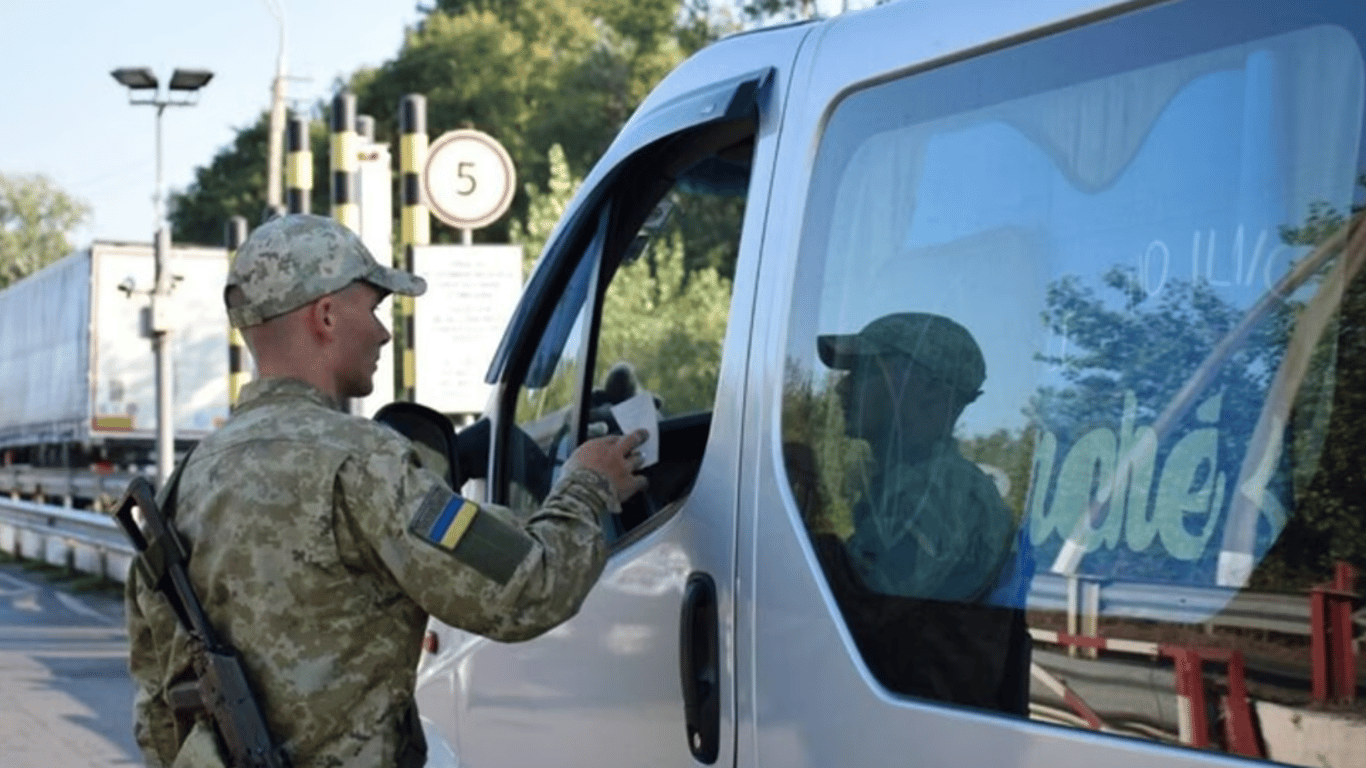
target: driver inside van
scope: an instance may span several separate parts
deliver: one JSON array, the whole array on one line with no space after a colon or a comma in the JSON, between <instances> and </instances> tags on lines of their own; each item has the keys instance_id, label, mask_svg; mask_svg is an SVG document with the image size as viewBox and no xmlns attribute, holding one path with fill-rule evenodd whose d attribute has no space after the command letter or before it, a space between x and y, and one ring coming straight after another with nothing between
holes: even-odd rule
<instances>
[{"instance_id":1,"label":"driver inside van","mask_svg":"<svg viewBox=\"0 0 1366 768\"><path fill-rule=\"evenodd\" d=\"M1028 544L991 478L960 453L952 431L963 410L979 396L986 374L984 358L975 340L961 324L941 315L908 312L883 315L855 334L819 335L816 349L825 366L846 373L837 385L847 436L868 443L862 498L853 503L853 534L843 541L833 534L815 535L817 552L831 580L835 596L866 661L884 684L896 691L1009 712L1028 713L1028 643L1020 584L1028 578Z\"/></svg>"}]
</instances>

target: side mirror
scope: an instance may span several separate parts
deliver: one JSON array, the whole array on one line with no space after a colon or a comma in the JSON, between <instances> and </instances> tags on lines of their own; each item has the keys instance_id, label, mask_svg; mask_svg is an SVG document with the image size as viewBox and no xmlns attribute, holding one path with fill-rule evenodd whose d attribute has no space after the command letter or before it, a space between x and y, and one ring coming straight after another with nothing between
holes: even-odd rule
<instances>
[{"instance_id":1,"label":"side mirror","mask_svg":"<svg viewBox=\"0 0 1366 768\"><path fill-rule=\"evenodd\" d=\"M458 445L453 424L449 418L432 408L412 402L396 401L382 407L373 415L373 420L382 423L403 435L413 442L426 465L445 479L452 489L458 491L464 480L460 467Z\"/></svg>"}]
</instances>

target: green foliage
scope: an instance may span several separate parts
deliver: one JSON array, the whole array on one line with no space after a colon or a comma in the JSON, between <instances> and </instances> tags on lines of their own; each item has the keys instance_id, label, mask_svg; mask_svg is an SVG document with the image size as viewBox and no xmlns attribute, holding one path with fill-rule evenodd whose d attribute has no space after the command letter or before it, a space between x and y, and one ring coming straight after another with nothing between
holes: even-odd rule
<instances>
[{"instance_id":1,"label":"green foliage","mask_svg":"<svg viewBox=\"0 0 1366 768\"><path fill-rule=\"evenodd\" d=\"M839 374L830 374L819 391L795 361L789 360L786 370L782 417L783 449L788 478L807 527L813 535L830 533L846 540L854 531L853 504L864 495L867 484L867 467L871 459L871 449L867 441L846 437L844 409L834 387Z\"/></svg>"},{"instance_id":2,"label":"green foliage","mask_svg":"<svg viewBox=\"0 0 1366 768\"><path fill-rule=\"evenodd\" d=\"M1064 442L1098 422L1109 423L1127 390L1136 393L1140 421L1151 423L1218 343L1241 319L1241 311L1222 300L1208 283L1174 280L1164 287L1160 297L1149 305L1133 271L1115 266L1104 277L1105 286L1121 299L1117 302L1082 284L1076 276L1067 276L1049 285L1044 320L1052 333L1067 340L1065 352L1035 357L1057 368L1073 385L1065 389L1041 388L1032 405L1036 415ZM1286 331L1283 321L1259 324L1247 342L1235 350L1207 391L1236 390L1240 412L1258 413L1262 393L1279 362Z\"/></svg>"},{"instance_id":3,"label":"green foliage","mask_svg":"<svg viewBox=\"0 0 1366 768\"><path fill-rule=\"evenodd\" d=\"M1000 469L1005 473L1009 486L1003 498L1014 514L1017 522L1024 521L1025 502L1031 475L1033 452L1038 433L1037 425L1030 425L1019 433L1013 433L1005 429L999 429L991 434L959 440L962 455L975 463Z\"/></svg>"},{"instance_id":4,"label":"green foliage","mask_svg":"<svg viewBox=\"0 0 1366 768\"><path fill-rule=\"evenodd\" d=\"M524 220L513 220L510 233L511 241L523 245L523 280L528 279L554 228L563 215L576 190L581 183L581 179L572 176L562 146L553 143L548 152L549 177L544 193L540 192L534 184L525 184L525 192L529 200Z\"/></svg>"},{"instance_id":5,"label":"green foliage","mask_svg":"<svg viewBox=\"0 0 1366 768\"><path fill-rule=\"evenodd\" d=\"M662 398L664 413L679 414L711 409L719 376L721 352L731 296L731 283L711 268L685 271L685 251L681 237L676 236L654 241L641 259L618 270L604 300L597 369L602 375L613 362L626 361L635 367L643 387Z\"/></svg>"},{"instance_id":6,"label":"green foliage","mask_svg":"<svg viewBox=\"0 0 1366 768\"><path fill-rule=\"evenodd\" d=\"M86 221L91 213L88 204L69 195L60 189L47 177L40 175L13 175L0 173L0 289L67 255L71 248L67 238L71 231Z\"/></svg>"},{"instance_id":7,"label":"green foliage","mask_svg":"<svg viewBox=\"0 0 1366 768\"><path fill-rule=\"evenodd\" d=\"M451 128L470 127L490 133L508 149L523 187L543 188L548 180L547 150L558 143L570 167L585 174L649 90L690 51L728 30L725 15L712 12L708 0L694 0L682 14L677 0L444 0L409 34L397 55L377 68L358 71L341 83L357 95L358 112L375 118L377 141L395 141L398 135L397 112L401 97L416 93L427 97L427 125L432 139ZM239 214L258 222L264 202L267 121L263 118L243 129L183 193L173 195L173 235L179 241L220 243L225 217ZM326 121L313 121L315 174L313 211L329 210ZM506 218L475 234L478 241L503 242L509 238L510 220ZM458 241L459 234L434 220L433 242ZM513 197L512 218L525 219L529 197L522 192Z\"/></svg>"},{"instance_id":8,"label":"green foliage","mask_svg":"<svg viewBox=\"0 0 1366 768\"><path fill-rule=\"evenodd\" d=\"M713 267L693 267L682 229L674 229L652 239L636 261L620 266L612 278L604 299L595 372L599 380L616 361L628 361L637 372L641 386L662 398L665 413L677 414L710 409L714 398L731 295L731 282ZM551 172L546 192L540 194L528 184L529 205L526 219L514 223L514 238L524 246L524 263L528 272L581 181L572 174L560 148L553 145L547 157ZM576 369L570 348L562 358L552 383L525 403L519 401L519 423L569 405Z\"/></svg>"},{"instance_id":9,"label":"green foliage","mask_svg":"<svg viewBox=\"0 0 1366 768\"><path fill-rule=\"evenodd\" d=\"M1359 273L1345 289L1336 324L1329 327L1326 340L1311 363L1306 382L1323 384L1310 392L1310 397L1328 402L1310 410L1329 413L1325 436L1320 425L1306 425L1302 416L1294 426L1290 448L1295 459L1297 504L1282 533L1254 575L1254 586L1265 588L1309 587L1327 581L1337 561L1352 563L1359 570L1366 569L1366 477L1360 470L1360 446L1366 442L1366 274ZM1312 204L1302 226L1281 228L1282 241L1292 245L1317 246L1348 224L1349 216L1322 202ZM1306 451L1302 445L1304 433L1319 437L1321 450ZM1356 228L1366 226L1362 205L1354 205L1350 214ZM1358 186L1366 189L1366 174L1358 175Z\"/></svg>"},{"instance_id":10,"label":"green foliage","mask_svg":"<svg viewBox=\"0 0 1366 768\"><path fill-rule=\"evenodd\" d=\"M735 11L735 5L723 0L683 0L680 4L679 14L677 22L677 36L679 44L684 51L690 54L727 35L740 31L742 24Z\"/></svg>"},{"instance_id":11,"label":"green foliage","mask_svg":"<svg viewBox=\"0 0 1366 768\"><path fill-rule=\"evenodd\" d=\"M1054 334L1067 340L1066 352L1038 358L1055 366L1069 385L1041 389L1032 401L1033 415L1067 447L1091 429L1118 423L1126 391L1136 394L1138 425L1153 425L1198 368L1243 318L1244 310L1223 300L1207 282L1168 282L1159 298L1146 295L1130 272L1116 267L1104 276L1105 295L1068 276L1050 285L1043 319ZM1308 370L1295 390L1280 459L1271 472L1266 493L1289 512L1283 528L1265 517L1259 522L1257 552L1263 557L1253 576L1253 586L1266 589L1303 588L1326 580L1338 560L1366 567L1366 479L1360 471L1359 446L1366 441L1366 276L1359 274L1345 289L1335 316L1319 339L1310 339ZM1218 394L1217 447L1209 473L1219 473L1230 486L1236 480L1292 335L1314 301L1331 296L1330 263L1293 296L1283 299L1236 344L1215 370L1209 384L1189 403L1196 404ZM1302 224L1280 228L1286 245L1314 248L1347 224L1351 216L1323 203L1311 205ZM1116 561L1098 565L1101 572L1150 576L1172 565L1125 550L1090 554ZM1199 424L1189 414L1159 439L1158 466L1166 459L1162 452ZM1211 570L1218 547L1210 547L1193 567ZM1224 521L1220 520L1210 540L1221 541Z\"/></svg>"},{"instance_id":12,"label":"green foliage","mask_svg":"<svg viewBox=\"0 0 1366 768\"><path fill-rule=\"evenodd\" d=\"M814 0L748 0L742 4L742 12L746 18L754 22L762 23L808 19L814 16L816 9Z\"/></svg>"},{"instance_id":13,"label":"green foliage","mask_svg":"<svg viewBox=\"0 0 1366 768\"><path fill-rule=\"evenodd\" d=\"M173 241L222 246L227 222L233 216L244 216L251 228L261 223L266 212L266 184L269 114L263 112L253 124L239 130L232 144L220 150L209 164L196 169L194 181L184 190L170 195L170 217ZM323 121L310 121L310 150L312 154L314 186L310 195L311 212L326 213L330 207L328 129Z\"/></svg>"}]
</instances>

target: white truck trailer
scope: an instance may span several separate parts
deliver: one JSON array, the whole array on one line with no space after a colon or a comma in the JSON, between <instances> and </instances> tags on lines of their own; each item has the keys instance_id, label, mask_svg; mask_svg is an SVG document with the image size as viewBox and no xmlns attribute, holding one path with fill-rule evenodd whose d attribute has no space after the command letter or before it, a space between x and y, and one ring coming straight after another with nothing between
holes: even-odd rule
<instances>
[{"instance_id":1,"label":"white truck trailer","mask_svg":"<svg viewBox=\"0 0 1366 768\"><path fill-rule=\"evenodd\" d=\"M120 465L152 463L157 429L155 362L150 338L146 334L149 291L154 283L154 259L150 244L97 242L0 291L0 463L24 463L40 466L83 466L96 461ZM227 253L221 248L175 246L167 262L173 277L173 408L177 448L183 450L221 423L228 414L228 326L222 306L222 290L227 268Z\"/></svg>"}]
</instances>

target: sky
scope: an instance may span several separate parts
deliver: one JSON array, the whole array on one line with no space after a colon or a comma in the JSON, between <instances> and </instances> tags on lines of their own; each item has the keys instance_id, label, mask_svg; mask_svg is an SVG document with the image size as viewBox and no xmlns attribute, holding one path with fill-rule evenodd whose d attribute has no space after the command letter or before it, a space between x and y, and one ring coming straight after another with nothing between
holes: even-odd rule
<instances>
[{"instance_id":1,"label":"sky","mask_svg":"<svg viewBox=\"0 0 1366 768\"><path fill-rule=\"evenodd\" d=\"M391 59L400 48L405 28L422 18L416 0L69 0L0 0L0 63L8 74L0 90L0 173L47 175L62 189L92 205L90 222L73 233L72 244L81 248L93 239L150 242L155 226L154 189L156 185L155 107L129 105L127 90L111 79L115 68L149 66L164 83L176 67L208 69L216 73L193 107L168 107L162 117L165 189L183 189L194 180L194 168L204 165L270 105L270 90L276 67L280 27L269 9L272 4L283 6L287 33L287 62L290 75L289 97L306 105L331 95L335 79ZM820 8L838 12L840 0L821 0Z\"/></svg>"},{"instance_id":2,"label":"sky","mask_svg":"<svg viewBox=\"0 0 1366 768\"><path fill-rule=\"evenodd\" d=\"M74 246L94 240L150 241L155 223L153 193L156 178L155 107L129 105L128 92L109 75L117 67L149 66L164 83L176 67L208 69L216 73L193 107L167 107L163 116L164 183L171 189L185 188L194 178L194 168L205 164L269 106L281 31L265 0L150 0L39 2L35 0L0 0L0 62L10 75L0 87L0 173L46 174L61 188L93 206L89 224L73 233ZM285 8L289 73L305 79L289 83L289 97L308 103L330 94L335 78L389 59L399 50L405 27L421 18L414 0L278 0Z\"/></svg>"}]
</instances>

